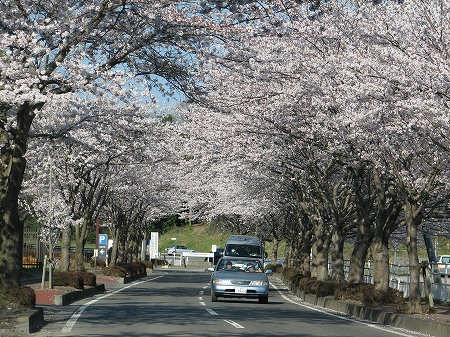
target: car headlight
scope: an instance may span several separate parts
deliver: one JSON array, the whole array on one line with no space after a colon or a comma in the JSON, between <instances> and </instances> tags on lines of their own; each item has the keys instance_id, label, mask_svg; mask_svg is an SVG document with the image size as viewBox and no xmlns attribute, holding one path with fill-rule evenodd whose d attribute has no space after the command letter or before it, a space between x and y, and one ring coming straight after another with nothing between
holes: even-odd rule
<instances>
[{"instance_id":1,"label":"car headlight","mask_svg":"<svg viewBox=\"0 0 450 337\"><path fill-rule=\"evenodd\" d=\"M251 280L250 285L257 286L264 286L268 285L268 282L264 281L252 281Z\"/></svg>"},{"instance_id":2,"label":"car headlight","mask_svg":"<svg viewBox=\"0 0 450 337\"><path fill-rule=\"evenodd\" d=\"M225 279L214 279L213 282L218 285L230 285L232 284L231 280Z\"/></svg>"}]
</instances>

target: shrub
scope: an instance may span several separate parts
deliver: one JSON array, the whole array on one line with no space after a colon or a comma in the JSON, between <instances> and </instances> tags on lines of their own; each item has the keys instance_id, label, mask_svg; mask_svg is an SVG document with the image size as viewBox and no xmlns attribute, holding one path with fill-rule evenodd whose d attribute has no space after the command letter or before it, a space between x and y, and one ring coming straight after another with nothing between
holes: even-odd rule
<instances>
[{"instance_id":1,"label":"shrub","mask_svg":"<svg viewBox=\"0 0 450 337\"><path fill-rule=\"evenodd\" d=\"M390 288L386 291L382 291L376 290L373 284L361 283L357 283L353 284L347 284L344 288L344 286L337 287L335 293L335 299L343 299L359 301L365 304L377 304L382 303L399 304L403 304L404 300L403 293L394 289Z\"/></svg>"},{"instance_id":2,"label":"shrub","mask_svg":"<svg viewBox=\"0 0 450 337\"><path fill-rule=\"evenodd\" d=\"M334 295L336 289L343 284L346 284L343 282L327 280L325 281L321 281L317 284L316 289L316 293L318 297L321 297Z\"/></svg>"},{"instance_id":3,"label":"shrub","mask_svg":"<svg viewBox=\"0 0 450 337\"><path fill-rule=\"evenodd\" d=\"M146 273L146 264L142 261L135 261L137 262L133 262L132 265L133 274L131 275L145 275Z\"/></svg>"},{"instance_id":4,"label":"shrub","mask_svg":"<svg viewBox=\"0 0 450 337\"><path fill-rule=\"evenodd\" d=\"M145 267L149 269L153 269L153 264L152 262L147 260L142 260L144 261L140 261L145 265Z\"/></svg>"},{"instance_id":5,"label":"shrub","mask_svg":"<svg viewBox=\"0 0 450 337\"><path fill-rule=\"evenodd\" d=\"M151 265L151 262L147 261L137 261L129 264L125 264L119 263L112 267L103 268L103 274L110 276L122 277L138 275L146 275L146 269L148 265Z\"/></svg>"},{"instance_id":6,"label":"shrub","mask_svg":"<svg viewBox=\"0 0 450 337\"><path fill-rule=\"evenodd\" d=\"M270 270L272 270L273 273L279 272L281 271L280 267L282 267L281 265L269 264L267 264L264 268L265 271Z\"/></svg>"},{"instance_id":7,"label":"shrub","mask_svg":"<svg viewBox=\"0 0 450 337\"><path fill-rule=\"evenodd\" d=\"M283 273L284 267L283 265L279 264L278 265L277 263L275 272L279 273Z\"/></svg>"},{"instance_id":8,"label":"shrub","mask_svg":"<svg viewBox=\"0 0 450 337\"><path fill-rule=\"evenodd\" d=\"M301 272L299 269L295 268L283 268L282 275L282 279L285 280L292 281L296 275L301 274Z\"/></svg>"},{"instance_id":9,"label":"shrub","mask_svg":"<svg viewBox=\"0 0 450 337\"><path fill-rule=\"evenodd\" d=\"M391 288L390 287L387 291L383 291L375 290L374 289L373 296L371 296L371 300L373 300L373 302L365 302L368 303L378 303L376 304L384 303L388 303L392 304L403 305L405 300L404 299L403 293L395 289Z\"/></svg>"},{"instance_id":10,"label":"shrub","mask_svg":"<svg viewBox=\"0 0 450 337\"><path fill-rule=\"evenodd\" d=\"M106 267L102 269L104 275L109 276L122 277L126 277L127 275L127 270L123 267L119 265L114 265L116 266L106 268Z\"/></svg>"},{"instance_id":11,"label":"shrub","mask_svg":"<svg viewBox=\"0 0 450 337\"><path fill-rule=\"evenodd\" d=\"M292 285L296 287L300 285L300 280L304 278L309 277L302 274L297 274L297 276L296 274L292 280Z\"/></svg>"},{"instance_id":12,"label":"shrub","mask_svg":"<svg viewBox=\"0 0 450 337\"><path fill-rule=\"evenodd\" d=\"M34 308L36 303L36 296L34 290L30 287L23 286L25 287L13 287L7 290L5 294L5 298L9 303L18 307L27 308Z\"/></svg>"},{"instance_id":13,"label":"shrub","mask_svg":"<svg viewBox=\"0 0 450 337\"><path fill-rule=\"evenodd\" d=\"M83 281L83 284L86 286L96 286L96 275L92 273L86 272L81 272L79 273Z\"/></svg>"},{"instance_id":14,"label":"shrub","mask_svg":"<svg viewBox=\"0 0 450 337\"><path fill-rule=\"evenodd\" d=\"M79 272L63 272L55 271L53 274L53 285L56 286L65 286L72 287L76 289L82 289L84 288L84 284L83 279Z\"/></svg>"},{"instance_id":15,"label":"shrub","mask_svg":"<svg viewBox=\"0 0 450 337\"><path fill-rule=\"evenodd\" d=\"M318 282L316 277L304 277L300 279L299 280L299 288L307 293L311 293L314 294L316 293L317 283Z\"/></svg>"},{"instance_id":16,"label":"shrub","mask_svg":"<svg viewBox=\"0 0 450 337\"><path fill-rule=\"evenodd\" d=\"M352 300L363 302L364 296L364 292L370 291L370 288L374 288L372 284L358 283L351 283L353 284L348 284L347 287L343 287L335 290L335 299Z\"/></svg>"}]
</instances>

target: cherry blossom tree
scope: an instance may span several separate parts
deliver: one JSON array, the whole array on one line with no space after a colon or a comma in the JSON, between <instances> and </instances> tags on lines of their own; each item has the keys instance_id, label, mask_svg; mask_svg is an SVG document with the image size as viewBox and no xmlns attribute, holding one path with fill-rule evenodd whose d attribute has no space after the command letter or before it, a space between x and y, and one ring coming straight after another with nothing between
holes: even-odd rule
<instances>
[{"instance_id":1,"label":"cherry blossom tree","mask_svg":"<svg viewBox=\"0 0 450 337\"><path fill-rule=\"evenodd\" d=\"M431 4L426 2L397 4L388 2L375 6L362 4L354 7L336 3L328 3L321 8L320 16L311 21L308 12L301 10L290 16L292 21L283 22L274 34L249 36L238 48L228 47L215 62L205 63L205 81L210 89L207 96L209 107L224 117L215 119L215 124L224 128L210 126L210 119L204 119L201 129L202 137L208 137L208 149L216 147L239 167L243 165L238 159L247 158L263 170L267 168L267 162L283 162L291 176L295 176L307 195L310 207L307 212L318 215L312 223L316 230L319 224L331 234L334 230L326 200L310 193L319 190L329 197L331 190L326 191L323 186L311 190L312 177L321 170L311 171L311 167L325 167L331 156L342 164L341 172L354 172L362 165L368 169L359 172L370 177L370 186L375 187L376 194L365 188L368 198L352 197L352 203L363 202L373 209L368 216L359 211L357 219L366 221L373 228L366 235L367 227L361 226L360 238L366 242L365 247L371 246L376 269L376 288L386 290L388 286L388 246L391 233L402 225L406 225L412 278L410 306L412 312L419 311L418 296L417 230L427 217L431 218L437 215L426 211L440 207L448 199L449 184L448 177L448 43L443 32L448 25L447 0ZM235 142L237 124L240 128L242 137L257 138L256 146L232 152L227 147ZM215 138L226 144L219 147L213 136L206 133L208 128L214 130ZM315 180L325 179L327 175L321 174ZM365 204L357 204L360 211ZM348 177L349 182L358 176Z\"/></svg>"},{"instance_id":2,"label":"cherry blossom tree","mask_svg":"<svg viewBox=\"0 0 450 337\"><path fill-rule=\"evenodd\" d=\"M1 245L0 288L20 284L19 264L21 252L16 250L23 230L18 217L18 198L26 165L25 156L27 149L30 129L34 119L55 96L71 92L83 96L109 94L119 97L122 101L143 100L153 100L150 93L153 88L164 90L159 79L165 79L169 89L177 88L189 94L196 93L196 82L193 78L196 61L215 51L213 43L223 40L244 26L236 23L257 18L261 14L267 15L266 6L252 1L203 1L198 3L189 1L112 1L108 0L43 2L6 0L0 3L1 20L0 29L0 88L1 152L2 174L0 179L1 225Z\"/></svg>"}]
</instances>

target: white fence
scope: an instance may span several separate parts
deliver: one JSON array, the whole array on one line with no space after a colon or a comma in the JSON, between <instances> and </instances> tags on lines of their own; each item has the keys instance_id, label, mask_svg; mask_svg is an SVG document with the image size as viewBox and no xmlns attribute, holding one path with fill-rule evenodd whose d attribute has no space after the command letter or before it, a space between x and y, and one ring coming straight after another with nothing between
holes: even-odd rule
<instances>
[{"instance_id":1,"label":"white fence","mask_svg":"<svg viewBox=\"0 0 450 337\"><path fill-rule=\"evenodd\" d=\"M184 252L180 254L162 254L163 258L170 264L174 266L186 266L190 264L197 264L207 262L213 263L212 262L214 258L214 253L187 252Z\"/></svg>"},{"instance_id":2,"label":"white fence","mask_svg":"<svg viewBox=\"0 0 450 337\"><path fill-rule=\"evenodd\" d=\"M434 300L438 300L446 304L450 302L450 264L441 265L441 271L434 265L430 270L430 276L432 284L432 288L431 288ZM392 264L390 267L390 287L403 292L405 297L409 297L410 291L409 286L410 282L409 265L396 265ZM365 263L364 278L364 283L373 283L373 266L370 261ZM349 262L346 260L344 268L345 277L347 278L349 269ZM420 284L422 295L424 298L423 277L421 272L420 277Z\"/></svg>"}]
</instances>

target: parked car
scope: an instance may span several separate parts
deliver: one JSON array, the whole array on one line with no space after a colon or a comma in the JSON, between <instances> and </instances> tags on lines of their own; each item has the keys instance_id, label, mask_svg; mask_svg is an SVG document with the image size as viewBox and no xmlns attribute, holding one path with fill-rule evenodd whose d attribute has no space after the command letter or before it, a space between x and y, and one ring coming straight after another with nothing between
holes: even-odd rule
<instances>
[{"instance_id":1,"label":"parked car","mask_svg":"<svg viewBox=\"0 0 450 337\"><path fill-rule=\"evenodd\" d=\"M438 256L438 269L442 277L446 275L449 277L450 277L450 255L440 255L442 256Z\"/></svg>"},{"instance_id":2,"label":"parked car","mask_svg":"<svg viewBox=\"0 0 450 337\"><path fill-rule=\"evenodd\" d=\"M259 303L268 303L269 285L268 275L272 274L271 270L265 271L260 259L254 258L228 257L228 256L220 259L215 267L208 268L209 271L212 271L211 280L211 298L212 302L216 302L219 297L230 298L243 298L258 299Z\"/></svg>"},{"instance_id":3,"label":"parked car","mask_svg":"<svg viewBox=\"0 0 450 337\"><path fill-rule=\"evenodd\" d=\"M169 247L165 249L165 252L168 254L180 254L184 252L197 252L194 250L190 249L187 247L183 245L174 245L176 246Z\"/></svg>"}]
</instances>

